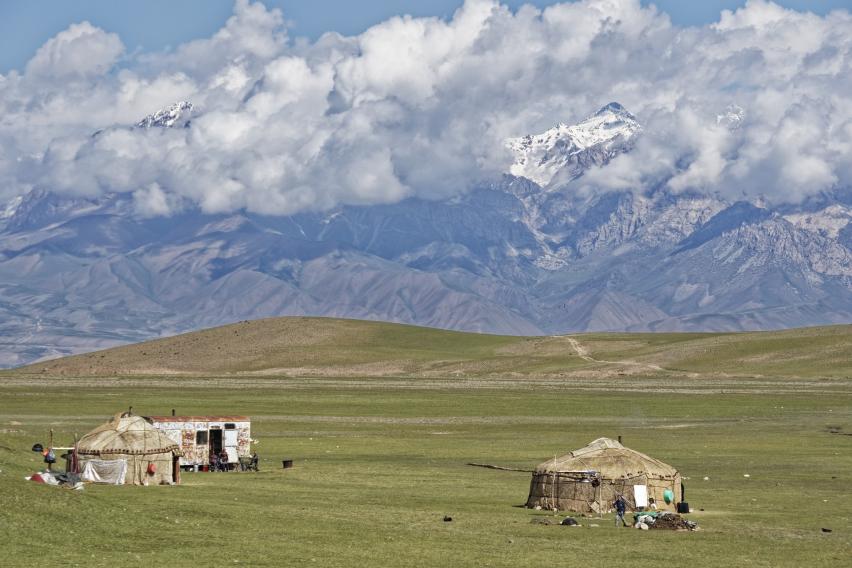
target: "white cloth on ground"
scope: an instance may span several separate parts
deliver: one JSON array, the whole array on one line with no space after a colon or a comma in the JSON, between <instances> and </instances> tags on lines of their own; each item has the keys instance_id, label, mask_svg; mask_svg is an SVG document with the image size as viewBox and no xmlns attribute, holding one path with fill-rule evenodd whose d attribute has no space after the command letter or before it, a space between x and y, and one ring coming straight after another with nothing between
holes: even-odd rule
<instances>
[{"instance_id":1,"label":"white cloth on ground","mask_svg":"<svg viewBox=\"0 0 852 568\"><path fill-rule=\"evenodd\" d=\"M40 474L45 484L50 485L59 485L59 481L58 481L53 473L48 471L45 471Z\"/></svg>"}]
</instances>

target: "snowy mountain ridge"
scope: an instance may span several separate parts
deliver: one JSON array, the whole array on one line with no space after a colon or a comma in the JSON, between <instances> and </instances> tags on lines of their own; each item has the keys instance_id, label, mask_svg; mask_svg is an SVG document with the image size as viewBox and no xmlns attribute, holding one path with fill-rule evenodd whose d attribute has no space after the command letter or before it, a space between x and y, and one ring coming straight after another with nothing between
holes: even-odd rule
<instances>
[{"instance_id":1,"label":"snowy mountain ridge","mask_svg":"<svg viewBox=\"0 0 852 568\"><path fill-rule=\"evenodd\" d=\"M24 196L16 196L6 203L0 210L0 221L11 218L15 213L23 200Z\"/></svg>"},{"instance_id":2,"label":"snowy mountain ridge","mask_svg":"<svg viewBox=\"0 0 852 568\"><path fill-rule=\"evenodd\" d=\"M506 146L515 154L515 160L509 169L512 175L525 177L545 188L561 170L568 169L568 178L576 177L591 165L603 165L617 154L628 149L633 138L642 130L636 118L617 102L612 102L581 122L573 125L560 124L540 134L507 139Z\"/></svg>"},{"instance_id":3,"label":"snowy mountain ridge","mask_svg":"<svg viewBox=\"0 0 852 568\"><path fill-rule=\"evenodd\" d=\"M797 227L814 232L816 232L833 239L838 237L841 231L852 223L852 209L846 206L839 204L835 204L816 212L808 212L788 214L783 217Z\"/></svg>"},{"instance_id":4,"label":"snowy mountain ridge","mask_svg":"<svg viewBox=\"0 0 852 568\"><path fill-rule=\"evenodd\" d=\"M179 101L165 108L159 110L147 116L135 124L136 127L143 128L150 128L155 127L168 128L177 125L185 127L191 122L189 118L194 108L193 103L186 101Z\"/></svg>"}]
</instances>

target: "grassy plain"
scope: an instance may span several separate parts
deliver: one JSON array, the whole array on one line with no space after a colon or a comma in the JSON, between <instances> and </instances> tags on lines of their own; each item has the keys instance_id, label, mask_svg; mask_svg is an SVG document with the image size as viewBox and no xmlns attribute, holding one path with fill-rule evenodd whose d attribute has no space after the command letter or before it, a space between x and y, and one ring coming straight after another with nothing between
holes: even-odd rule
<instances>
[{"instance_id":1,"label":"grassy plain","mask_svg":"<svg viewBox=\"0 0 852 568\"><path fill-rule=\"evenodd\" d=\"M800 331L811 338L786 337L783 347L770 335L760 339L764 346L745 350L727 336L576 336L590 361L573 352L563 352L565 375L554 361L527 363L535 371L501 373L456 365L452 373L369 376L329 372L321 376L264 375L76 377L7 373L0 381L0 527L3 531L1 566L227 565L404 566L609 566L633 562L696 566L844 566L852 556L852 435L852 388L848 364L852 343L835 336L841 328L825 328L828 332ZM138 414L166 414L173 408L184 414L230 413L251 415L261 460L261 473L186 474L181 487L88 487L79 492L27 483L22 478L43 465L29 449L53 427L60 443L88 430L130 404ZM524 469L601 436L624 436L625 444L677 466L685 477L687 499L702 530L690 533L615 530L611 519L581 519L582 528L535 525L530 520L545 513L520 508L528 492L529 474L469 467L466 462L492 463ZM433 363L422 351L443 350L470 362L482 357L457 340L436 348L425 333L411 347L384 357ZM795 353L800 341L808 345L801 353L835 362L823 373L791 362L780 374L774 370L781 353ZM686 353L676 374L670 359L653 353ZM750 358L763 354L746 372L729 360ZM484 350L496 349L487 335L470 340ZM294 458L296 468L281 470L281 458Z\"/></svg>"}]
</instances>

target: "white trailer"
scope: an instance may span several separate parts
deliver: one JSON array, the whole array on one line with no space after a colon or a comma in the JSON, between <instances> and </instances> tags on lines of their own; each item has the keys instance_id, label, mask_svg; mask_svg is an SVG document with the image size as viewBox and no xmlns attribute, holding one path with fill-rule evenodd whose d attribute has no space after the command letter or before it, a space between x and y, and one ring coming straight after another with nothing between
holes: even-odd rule
<instances>
[{"instance_id":1,"label":"white trailer","mask_svg":"<svg viewBox=\"0 0 852 568\"><path fill-rule=\"evenodd\" d=\"M173 416L151 416L145 417L154 427L163 431L180 446L184 454L180 459L180 466L186 469L201 469L210 464L210 456L213 452L220 456L225 451L228 464L237 464L241 458L251 457L251 446L250 418L245 416Z\"/></svg>"}]
</instances>

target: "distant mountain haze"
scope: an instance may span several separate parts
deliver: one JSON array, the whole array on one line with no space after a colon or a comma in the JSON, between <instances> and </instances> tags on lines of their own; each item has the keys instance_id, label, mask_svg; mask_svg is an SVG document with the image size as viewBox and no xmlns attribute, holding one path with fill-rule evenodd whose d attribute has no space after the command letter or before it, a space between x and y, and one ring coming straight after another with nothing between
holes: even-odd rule
<instances>
[{"instance_id":1,"label":"distant mountain haze","mask_svg":"<svg viewBox=\"0 0 852 568\"><path fill-rule=\"evenodd\" d=\"M95 198L73 198L37 189L0 207L0 365L10 366L243 320L285 315L314 315L401 322L448 329L515 335L624 330L683 331L759 330L850 322L852 315L852 198L841 191L792 206L770 206L758 199L737 201L710 194L657 187L645 192L615 189L586 191L596 172L632 150L643 128L628 110L614 101L575 125L560 124L546 132L505 141L514 157L502 179L479 184L463 195L441 200L411 198L387 205L340 206L328 211L274 217L245 212L211 215L189 206L174 214L165 192L115 193ZM193 104L183 101L142 119L135 128L192 128ZM717 121L736 129L742 109L729 109Z\"/></svg>"}]
</instances>

